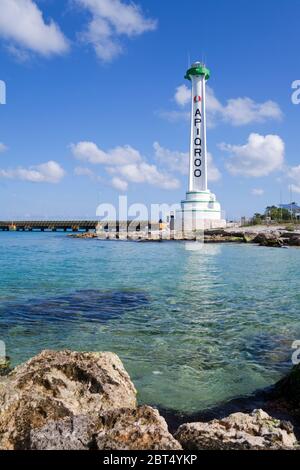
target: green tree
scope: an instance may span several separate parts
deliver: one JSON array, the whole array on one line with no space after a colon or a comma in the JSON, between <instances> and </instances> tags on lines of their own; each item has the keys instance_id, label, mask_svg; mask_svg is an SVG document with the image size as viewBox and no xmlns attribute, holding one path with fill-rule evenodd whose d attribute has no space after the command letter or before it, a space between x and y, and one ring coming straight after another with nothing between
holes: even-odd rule
<instances>
[{"instance_id":1,"label":"green tree","mask_svg":"<svg viewBox=\"0 0 300 470\"><path fill-rule=\"evenodd\" d=\"M264 219L264 215L263 215L259 213L255 213L252 219L253 226L254 225L259 225L263 223Z\"/></svg>"},{"instance_id":2,"label":"green tree","mask_svg":"<svg viewBox=\"0 0 300 470\"><path fill-rule=\"evenodd\" d=\"M251 223L254 225L259 225L265 223L267 217L272 219L272 221L277 222L289 221L293 218L291 213L288 209L280 208L274 205L266 207L264 214L256 213L254 215L252 219L251 218Z\"/></svg>"},{"instance_id":3,"label":"green tree","mask_svg":"<svg viewBox=\"0 0 300 470\"><path fill-rule=\"evenodd\" d=\"M282 221L286 221L291 219L291 215L289 210L281 208L274 206L270 206L268 207L267 207L265 212L266 216L270 217L273 221L278 221L276 222Z\"/></svg>"}]
</instances>

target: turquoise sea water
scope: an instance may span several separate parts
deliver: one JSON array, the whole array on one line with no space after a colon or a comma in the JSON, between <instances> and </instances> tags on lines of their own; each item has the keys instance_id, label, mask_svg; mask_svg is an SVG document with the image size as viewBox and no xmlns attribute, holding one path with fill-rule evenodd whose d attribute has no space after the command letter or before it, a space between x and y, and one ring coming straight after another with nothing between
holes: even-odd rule
<instances>
[{"instance_id":1,"label":"turquoise sea water","mask_svg":"<svg viewBox=\"0 0 300 470\"><path fill-rule=\"evenodd\" d=\"M72 239L60 233L0 233L0 338L6 342L7 352L14 365L24 361L45 348L56 349L66 348L93 351L114 351L121 357L138 390L139 401L186 413L197 412L238 396L249 394L259 388L270 385L280 378L291 365L291 343L300 337L300 250L263 248L250 245L206 245L202 251L187 251L182 243L136 243Z\"/></svg>"}]
</instances>

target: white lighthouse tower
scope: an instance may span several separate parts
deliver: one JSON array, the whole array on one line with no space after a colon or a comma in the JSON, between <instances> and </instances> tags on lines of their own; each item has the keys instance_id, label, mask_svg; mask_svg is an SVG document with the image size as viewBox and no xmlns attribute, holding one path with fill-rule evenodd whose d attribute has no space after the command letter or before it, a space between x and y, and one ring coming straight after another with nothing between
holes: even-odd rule
<instances>
[{"instance_id":1,"label":"white lighthouse tower","mask_svg":"<svg viewBox=\"0 0 300 470\"><path fill-rule=\"evenodd\" d=\"M226 221L221 219L221 208L214 195L208 188L208 179L207 175L208 171L207 150L206 133L206 82L210 77L210 72L206 66L199 62L195 62L186 73L185 78L191 81L192 85L191 126L191 133L189 163L189 176L188 189L185 200L181 201L181 210L177 212L177 220L176 227L182 227L183 232L194 230L214 228L220 228L226 226Z\"/></svg>"}]
</instances>

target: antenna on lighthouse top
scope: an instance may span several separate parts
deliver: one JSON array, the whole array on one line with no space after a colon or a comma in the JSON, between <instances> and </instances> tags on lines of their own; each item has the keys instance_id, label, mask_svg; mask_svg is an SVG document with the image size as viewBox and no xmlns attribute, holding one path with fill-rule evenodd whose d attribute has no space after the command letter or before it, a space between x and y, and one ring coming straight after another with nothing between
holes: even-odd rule
<instances>
[{"instance_id":1,"label":"antenna on lighthouse top","mask_svg":"<svg viewBox=\"0 0 300 470\"><path fill-rule=\"evenodd\" d=\"M190 68L191 64L190 56L190 52L188 52L188 68Z\"/></svg>"}]
</instances>

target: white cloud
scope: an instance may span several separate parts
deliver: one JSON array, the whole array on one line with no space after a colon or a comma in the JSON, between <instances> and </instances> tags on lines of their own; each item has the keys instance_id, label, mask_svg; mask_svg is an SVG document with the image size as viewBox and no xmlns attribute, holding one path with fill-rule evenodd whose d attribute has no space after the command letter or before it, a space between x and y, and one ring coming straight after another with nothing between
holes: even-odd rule
<instances>
[{"instance_id":1,"label":"white cloud","mask_svg":"<svg viewBox=\"0 0 300 470\"><path fill-rule=\"evenodd\" d=\"M174 98L177 104L181 106L184 106L190 102L191 98L191 92L189 88L186 85L182 85L178 87L177 86Z\"/></svg>"},{"instance_id":2,"label":"white cloud","mask_svg":"<svg viewBox=\"0 0 300 470\"><path fill-rule=\"evenodd\" d=\"M28 181L38 183L57 183L65 176L65 172L61 166L57 162L53 161L48 161L48 162L38 165L26 168L19 167L14 169L0 169L0 178L14 179Z\"/></svg>"},{"instance_id":3,"label":"white cloud","mask_svg":"<svg viewBox=\"0 0 300 470\"><path fill-rule=\"evenodd\" d=\"M259 188L253 188L251 192L252 194L252 195L256 196L260 196L264 195L264 190Z\"/></svg>"},{"instance_id":4,"label":"white cloud","mask_svg":"<svg viewBox=\"0 0 300 470\"><path fill-rule=\"evenodd\" d=\"M299 166L289 167L286 170L286 176L293 182L290 186L291 191L298 193L300 193L300 165L297 165Z\"/></svg>"},{"instance_id":5,"label":"white cloud","mask_svg":"<svg viewBox=\"0 0 300 470\"><path fill-rule=\"evenodd\" d=\"M266 176L273 172L282 168L284 161L285 145L282 139L276 135L271 135L263 136L252 132L249 137L247 143L244 145L240 145L220 144L219 147L230 154L229 160L226 164L226 167L231 174L254 177L259 177Z\"/></svg>"},{"instance_id":6,"label":"white cloud","mask_svg":"<svg viewBox=\"0 0 300 470\"><path fill-rule=\"evenodd\" d=\"M243 98L230 99L223 105L216 97L213 89L207 85L206 90L207 123L209 127L213 127L219 122L226 122L234 126L241 126L253 123L263 123L270 119L280 120L283 115L279 105L275 102L270 100L262 103L257 103L253 100L247 97ZM191 89L184 84L176 88L174 99L177 104L182 108L189 104L191 97ZM188 110L176 110L160 111L160 116L172 122L183 120L189 120L190 114Z\"/></svg>"},{"instance_id":7,"label":"white cloud","mask_svg":"<svg viewBox=\"0 0 300 470\"><path fill-rule=\"evenodd\" d=\"M246 97L242 98L232 99L228 100L226 106L223 107L221 113L225 121L230 123L234 126L240 126L255 123L263 123L269 119L280 120L282 117L282 113L278 104L270 100L260 104L253 101L252 99Z\"/></svg>"},{"instance_id":8,"label":"white cloud","mask_svg":"<svg viewBox=\"0 0 300 470\"><path fill-rule=\"evenodd\" d=\"M290 190L293 192L300 193L300 185L291 184L290 186Z\"/></svg>"},{"instance_id":9,"label":"white cloud","mask_svg":"<svg viewBox=\"0 0 300 470\"><path fill-rule=\"evenodd\" d=\"M128 183L127 181L122 179L118 177L113 177L111 181L112 186L116 189L123 192L127 191L128 187Z\"/></svg>"},{"instance_id":10,"label":"white cloud","mask_svg":"<svg viewBox=\"0 0 300 470\"><path fill-rule=\"evenodd\" d=\"M89 168L85 167L75 167L74 172L75 176L83 176L89 178L91 181L96 182L100 182L107 185L109 183L106 181ZM127 191L128 187L128 182L118 177L113 177L111 181L110 180L110 185L116 189L123 192Z\"/></svg>"},{"instance_id":11,"label":"white cloud","mask_svg":"<svg viewBox=\"0 0 300 470\"><path fill-rule=\"evenodd\" d=\"M90 168L78 166L79 167L75 167L74 172L75 175L78 176L83 176L87 177L93 181L101 181L101 177L96 174Z\"/></svg>"},{"instance_id":12,"label":"white cloud","mask_svg":"<svg viewBox=\"0 0 300 470\"><path fill-rule=\"evenodd\" d=\"M162 147L157 141L153 145L155 153L155 157L158 162L163 166L164 166L171 171L176 173L177 172L183 175L187 175L189 166L189 153L187 152L172 151L172 150ZM221 173L214 163L212 155L208 152L207 160L208 166L208 180L211 182L215 182L221 180Z\"/></svg>"},{"instance_id":13,"label":"white cloud","mask_svg":"<svg viewBox=\"0 0 300 470\"><path fill-rule=\"evenodd\" d=\"M140 169L139 165L133 164L126 164L128 165L124 165L117 168L115 167L111 167L107 168L107 171L112 174L119 174L128 181L135 183L141 183L145 182L145 179L143 174L140 170Z\"/></svg>"},{"instance_id":14,"label":"white cloud","mask_svg":"<svg viewBox=\"0 0 300 470\"><path fill-rule=\"evenodd\" d=\"M115 188L125 191L125 183L131 182L140 184L145 183L166 189L175 189L180 186L180 182L175 178L162 172L154 165L147 163L138 150L128 145L121 147L117 147L106 152L101 149L93 142L80 142L77 144L72 144L71 149L75 158L86 161L92 164L98 164L105 165L107 173L113 176L111 183Z\"/></svg>"},{"instance_id":15,"label":"white cloud","mask_svg":"<svg viewBox=\"0 0 300 470\"><path fill-rule=\"evenodd\" d=\"M208 166L208 181L213 182L219 181L222 177L220 170L215 166L212 155L209 151L208 154L207 162Z\"/></svg>"},{"instance_id":16,"label":"white cloud","mask_svg":"<svg viewBox=\"0 0 300 470\"><path fill-rule=\"evenodd\" d=\"M29 60L31 56L30 52L24 49L21 49L13 44L7 44L5 47L8 52L13 56L14 56L15 60L20 63L23 63Z\"/></svg>"},{"instance_id":17,"label":"white cloud","mask_svg":"<svg viewBox=\"0 0 300 470\"><path fill-rule=\"evenodd\" d=\"M207 112L213 115L218 113L222 114L223 107L219 100L216 97L214 91L211 87L207 85L206 88L206 102Z\"/></svg>"},{"instance_id":18,"label":"white cloud","mask_svg":"<svg viewBox=\"0 0 300 470\"><path fill-rule=\"evenodd\" d=\"M116 174L120 175L123 180L134 183L146 183L163 189L170 190L176 189L180 187L180 181L170 175L160 172L156 166L157 165L149 164L146 162L142 162L138 164L131 164L118 167L119 168L113 167L109 168L106 170L112 174Z\"/></svg>"},{"instance_id":19,"label":"white cloud","mask_svg":"<svg viewBox=\"0 0 300 470\"><path fill-rule=\"evenodd\" d=\"M84 141L76 144L71 144L71 149L73 154L77 159L85 161L94 164L118 165L122 165L127 164L132 162L134 163L142 160L140 153L129 145L122 147L117 147L106 152L98 148L98 146L92 142Z\"/></svg>"},{"instance_id":20,"label":"white cloud","mask_svg":"<svg viewBox=\"0 0 300 470\"><path fill-rule=\"evenodd\" d=\"M188 174L189 156L188 152L184 152L174 151L169 149L161 146L158 142L154 142L153 146L155 154L156 161L161 165L165 166L165 167L173 172L177 172L186 175Z\"/></svg>"},{"instance_id":21,"label":"white cloud","mask_svg":"<svg viewBox=\"0 0 300 470\"><path fill-rule=\"evenodd\" d=\"M0 142L0 153L2 153L6 151L7 150L7 146L4 144Z\"/></svg>"},{"instance_id":22,"label":"white cloud","mask_svg":"<svg viewBox=\"0 0 300 470\"><path fill-rule=\"evenodd\" d=\"M81 35L83 40L88 43L92 44L98 57L104 61L110 61L123 52L123 47L119 39L122 36L132 37L140 35L148 31L152 31L156 29L157 24L156 20L146 18L143 13L140 7L134 3L126 3L121 0L76 0L77 4L87 9L92 16L86 31Z\"/></svg>"},{"instance_id":23,"label":"white cloud","mask_svg":"<svg viewBox=\"0 0 300 470\"><path fill-rule=\"evenodd\" d=\"M74 172L75 175L78 176L87 176L91 178L95 176L94 172L88 168L84 167L75 167Z\"/></svg>"},{"instance_id":24,"label":"white cloud","mask_svg":"<svg viewBox=\"0 0 300 470\"><path fill-rule=\"evenodd\" d=\"M26 50L28 50L46 56L65 53L69 48L67 40L59 28L51 19L47 24L44 19L41 11L33 0L1 0L0 29L0 36L7 40L9 49L19 57L26 58Z\"/></svg>"}]
</instances>

